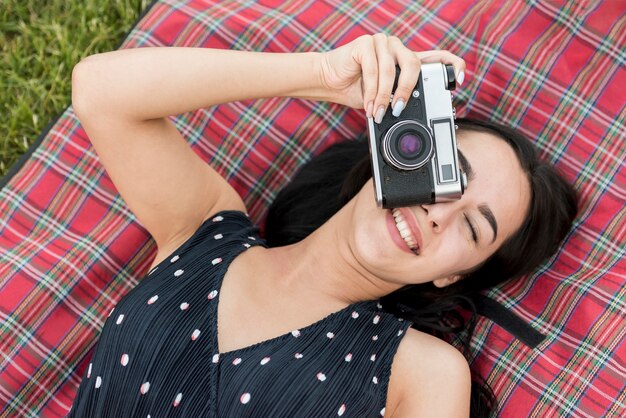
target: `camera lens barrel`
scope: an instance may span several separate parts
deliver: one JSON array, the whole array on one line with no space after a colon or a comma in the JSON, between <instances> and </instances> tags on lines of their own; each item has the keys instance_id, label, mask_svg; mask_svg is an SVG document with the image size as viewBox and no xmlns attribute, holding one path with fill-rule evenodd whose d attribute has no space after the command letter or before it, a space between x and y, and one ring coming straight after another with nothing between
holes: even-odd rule
<instances>
[{"instance_id":1,"label":"camera lens barrel","mask_svg":"<svg viewBox=\"0 0 626 418\"><path fill-rule=\"evenodd\" d=\"M421 124L413 120L405 120L395 124L388 130L383 139L381 149L383 157L388 164L400 170L414 170L420 168L430 160L433 152L433 141L430 132Z\"/></svg>"}]
</instances>

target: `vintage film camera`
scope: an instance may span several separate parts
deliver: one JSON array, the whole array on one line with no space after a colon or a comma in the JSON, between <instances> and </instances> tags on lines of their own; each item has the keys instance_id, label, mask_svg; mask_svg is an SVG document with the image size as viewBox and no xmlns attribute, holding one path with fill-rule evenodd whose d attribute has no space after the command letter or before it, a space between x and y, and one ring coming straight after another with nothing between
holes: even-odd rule
<instances>
[{"instance_id":1,"label":"vintage film camera","mask_svg":"<svg viewBox=\"0 0 626 418\"><path fill-rule=\"evenodd\" d=\"M380 124L376 124L372 117L368 118L368 130L373 176L377 206L384 208L394 208L448 201L460 199L467 184L465 174L461 172L458 161L454 119L455 115L450 90L455 90L456 82L453 67L439 63L422 64L419 80L401 115L397 118L392 115L390 105ZM396 75L393 92L396 88L400 69L396 65Z\"/></svg>"}]
</instances>

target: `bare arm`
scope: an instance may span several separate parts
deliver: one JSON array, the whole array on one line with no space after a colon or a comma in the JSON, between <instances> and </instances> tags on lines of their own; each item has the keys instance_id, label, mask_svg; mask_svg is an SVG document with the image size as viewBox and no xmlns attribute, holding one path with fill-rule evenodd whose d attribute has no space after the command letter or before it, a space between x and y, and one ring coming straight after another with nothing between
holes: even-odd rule
<instances>
[{"instance_id":1,"label":"bare arm","mask_svg":"<svg viewBox=\"0 0 626 418\"><path fill-rule=\"evenodd\" d=\"M289 96L325 100L316 62L317 53L277 54L194 48L140 48L99 54L86 58L75 67L73 74L73 106L102 163L127 205L155 240L161 253L172 251L197 229L204 219L221 210L246 210L239 196L223 178L195 154L167 116L235 100L275 96Z\"/></svg>"},{"instance_id":2,"label":"bare arm","mask_svg":"<svg viewBox=\"0 0 626 418\"><path fill-rule=\"evenodd\" d=\"M178 114L222 103L246 99L284 96L322 100L333 100L322 85L319 58L320 53L266 53L198 48L163 47L120 50L91 56L81 61L75 70L74 80L81 85L81 91L73 98L75 108L87 112L97 106L98 111L132 120L146 120Z\"/></svg>"}]
</instances>

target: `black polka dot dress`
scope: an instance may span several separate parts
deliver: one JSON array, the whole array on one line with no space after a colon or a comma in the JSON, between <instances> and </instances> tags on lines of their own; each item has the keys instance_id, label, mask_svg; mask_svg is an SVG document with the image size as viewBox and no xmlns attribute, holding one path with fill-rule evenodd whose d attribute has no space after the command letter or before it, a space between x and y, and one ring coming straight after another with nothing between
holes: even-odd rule
<instances>
[{"instance_id":1,"label":"black polka dot dress","mask_svg":"<svg viewBox=\"0 0 626 418\"><path fill-rule=\"evenodd\" d=\"M217 309L222 279L231 261L249 247L265 244L245 214L235 211L224 211L205 221L189 239L151 271L110 312L69 414L70 417L139 417L143 418L194 417L383 417L392 361L402 338L411 324L382 311L378 301L357 302L310 325L253 345L224 353L217 352Z\"/></svg>"}]
</instances>

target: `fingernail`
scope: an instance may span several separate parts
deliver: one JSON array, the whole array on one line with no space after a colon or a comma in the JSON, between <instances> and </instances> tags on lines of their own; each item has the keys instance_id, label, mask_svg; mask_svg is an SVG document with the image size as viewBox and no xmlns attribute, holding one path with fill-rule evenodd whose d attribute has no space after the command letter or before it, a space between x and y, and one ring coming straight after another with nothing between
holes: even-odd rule
<instances>
[{"instance_id":1,"label":"fingernail","mask_svg":"<svg viewBox=\"0 0 626 418\"><path fill-rule=\"evenodd\" d=\"M459 86L461 86L464 80L464 73L465 72L461 71L458 76L457 79L457 83L458 81Z\"/></svg>"},{"instance_id":2,"label":"fingernail","mask_svg":"<svg viewBox=\"0 0 626 418\"><path fill-rule=\"evenodd\" d=\"M369 117L373 116L373 102L370 101L367 105L366 108L366 117Z\"/></svg>"},{"instance_id":3,"label":"fingernail","mask_svg":"<svg viewBox=\"0 0 626 418\"><path fill-rule=\"evenodd\" d=\"M382 121L384 114L385 110L384 106L379 106L379 107L376 114L375 121L379 125Z\"/></svg>"},{"instance_id":4,"label":"fingernail","mask_svg":"<svg viewBox=\"0 0 626 418\"><path fill-rule=\"evenodd\" d=\"M392 114L395 117L399 117L401 113L404 109L405 108L405 104L403 100L398 100L393 107Z\"/></svg>"}]
</instances>

